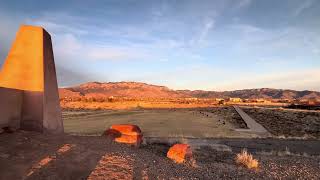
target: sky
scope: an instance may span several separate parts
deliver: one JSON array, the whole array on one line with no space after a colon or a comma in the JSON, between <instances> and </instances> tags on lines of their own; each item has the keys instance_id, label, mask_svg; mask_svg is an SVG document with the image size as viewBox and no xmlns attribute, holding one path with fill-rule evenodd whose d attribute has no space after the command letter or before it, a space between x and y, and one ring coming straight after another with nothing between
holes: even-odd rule
<instances>
[{"instance_id":1,"label":"sky","mask_svg":"<svg viewBox=\"0 0 320 180\"><path fill-rule=\"evenodd\" d=\"M218 91L257 88L272 88L320 91L320 0L314 0L203 0L111 0L105 1L89 0L70 0L40 1L0 0L0 65L4 62L18 29L21 24L41 26L51 33L59 86L64 87L92 81L106 82L125 81L135 81L167 86L172 89L209 90Z\"/></svg>"}]
</instances>

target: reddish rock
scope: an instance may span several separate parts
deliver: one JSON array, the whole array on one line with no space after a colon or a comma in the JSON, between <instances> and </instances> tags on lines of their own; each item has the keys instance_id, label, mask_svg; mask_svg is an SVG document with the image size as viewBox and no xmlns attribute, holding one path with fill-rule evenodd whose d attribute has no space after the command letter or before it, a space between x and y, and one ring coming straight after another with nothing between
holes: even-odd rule
<instances>
[{"instance_id":1,"label":"reddish rock","mask_svg":"<svg viewBox=\"0 0 320 180\"><path fill-rule=\"evenodd\" d=\"M174 144L169 150L167 154L167 157L171 159L177 163L182 163L186 161L188 159L192 157L192 151L189 145L187 144Z\"/></svg>"},{"instance_id":2,"label":"reddish rock","mask_svg":"<svg viewBox=\"0 0 320 180\"><path fill-rule=\"evenodd\" d=\"M143 135L139 127L135 125L125 124L120 124L118 125L113 125L107 130L105 134L109 137L110 137L116 142L121 143L130 144L138 146L141 144Z\"/></svg>"}]
</instances>

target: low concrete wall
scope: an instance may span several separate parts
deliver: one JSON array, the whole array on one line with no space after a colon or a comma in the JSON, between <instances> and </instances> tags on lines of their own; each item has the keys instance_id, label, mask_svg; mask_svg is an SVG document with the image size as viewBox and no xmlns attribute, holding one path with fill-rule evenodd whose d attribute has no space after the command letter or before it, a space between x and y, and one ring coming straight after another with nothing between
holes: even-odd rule
<instances>
[{"instance_id":1,"label":"low concrete wall","mask_svg":"<svg viewBox=\"0 0 320 180\"><path fill-rule=\"evenodd\" d=\"M0 87L0 128L8 126L16 128L20 127L21 112L23 97L23 91L14 89Z\"/></svg>"},{"instance_id":2,"label":"low concrete wall","mask_svg":"<svg viewBox=\"0 0 320 180\"><path fill-rule=\"evenodd\" d=\"M21 124L21 129L25 130L43 132L43 92L42 92L23 91L23 98L21 115L21 119L20 126Z\"/></svg>"}]
</instances>

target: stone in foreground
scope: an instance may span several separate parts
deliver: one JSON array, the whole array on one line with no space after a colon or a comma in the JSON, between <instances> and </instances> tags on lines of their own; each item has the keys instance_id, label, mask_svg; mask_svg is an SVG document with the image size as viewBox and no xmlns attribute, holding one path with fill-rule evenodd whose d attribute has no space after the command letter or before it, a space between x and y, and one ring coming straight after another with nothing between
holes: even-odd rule
<instances>
[{"instance_id":1,"label":"stone in foreground","mask_svg":"<svg viewBox=\"0 0 320 180\"><path fill-rule=\"evenodd\" d=\"M191 158L192 156L192 151L189 145L187 144L174 144L169 150L167 154L167 157L171 159L175 162L178 163L182 163L186 161L186 160Z\"/></svg>"},{"instance_id":2,"label":"stone in foreground","mask_svg":"<svg viewBox=\"0 0 320 180\"><path fill-rule=\"evenodd\" d=\"M0 74L0 128L5 127L20 128L24 130L28 130L41 132L58 133L64 133L63 124L61 116L55 66L51 38L48 32L41 27L24 25L20 27L15 40L2 67Z\"/></svg>"},{"instance_id":3,"label":"stone in foreground","mask_svg":"<svg viewBox=\"0 0 320 180\"><path fill-rule=\"evenodd\" d=\"M142 138L143 136L141 130L138 126L134 125L126 124L120 124L116 125L113 125L107 130L105 134L109 137L111 137L115 142L133 145L138 146L142 143Z\"/></svg>"}]
</instances>

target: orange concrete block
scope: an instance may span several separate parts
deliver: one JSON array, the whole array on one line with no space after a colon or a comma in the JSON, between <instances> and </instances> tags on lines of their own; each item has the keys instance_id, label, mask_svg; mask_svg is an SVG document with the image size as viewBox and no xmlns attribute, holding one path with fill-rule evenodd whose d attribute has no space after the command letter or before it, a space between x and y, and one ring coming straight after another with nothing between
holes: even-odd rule
<instances>
[{"instance_id":1,"label":"orange concrete block","mask_svg":"<svg viewBox=\"0 0 320 180\"><path fill-rule=\"evenodd\" d=\"M122 134L121 136L114 139L116 142L121 143L131 144L140 145L142 141L142 135L130 135Z\"/></svg>"},{"instance_id":2,"label":"orange concrete block","mask_svg":"<svg viewBox=\"0 0 320 180\"><path fill-rule=\"evenodd\" d=\"M117 125L113 125L109 128L120 132L123 134L130 135L140 135L142 133L140 128L139 127L135 125L125 124L119 124Z\"/></svg>"},{"instance_id":3,"label":"orange concrete block","mask_svg":"<svg viewBox=\"0 0 320 180\"><path fill-rule=\"evenodd\" d=\"M172 146L167 153L167 157L171 159L177 163L182 163L186 161L187 159L192 157L192 151L189 145L187 144L176 144Z\"/></svg>"},{"instance_id":4,"label":"orange concrete block","mask_svg":"<svg viewBox=\"0 0 320 180\"><path fill-rule=\"evenodd\" d=\"M113 125L107 130L105 134L109 137L111 137L115 142L128 144L139 145L141 144L143 135L142 134L141 130L138 126L134 125L124 124L121 124L117 125Z\"/></svg>"}]
</instances>

